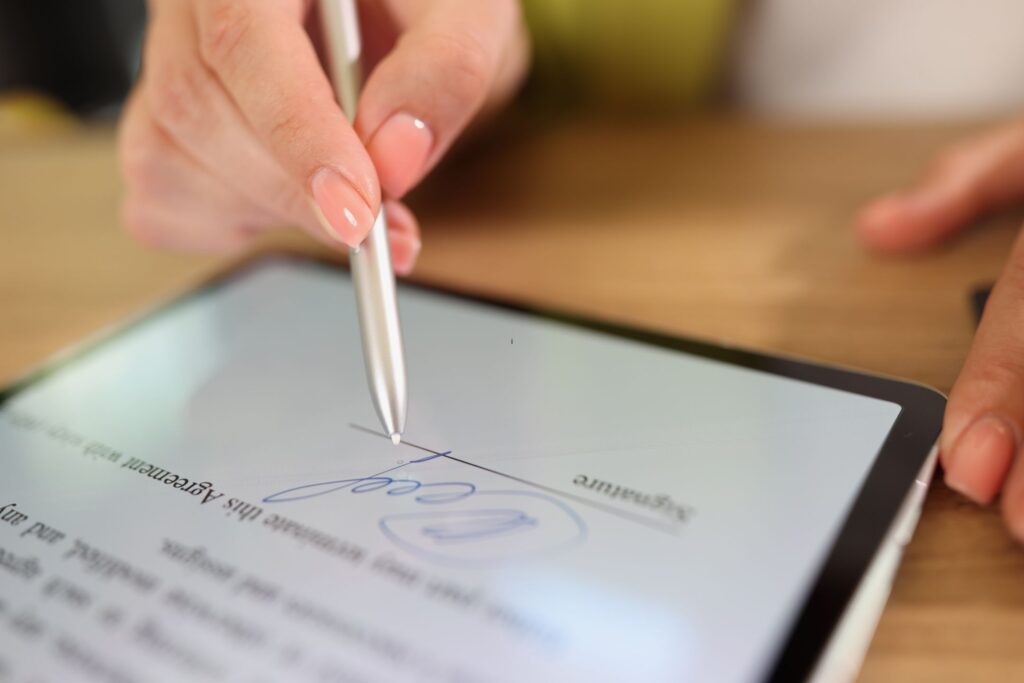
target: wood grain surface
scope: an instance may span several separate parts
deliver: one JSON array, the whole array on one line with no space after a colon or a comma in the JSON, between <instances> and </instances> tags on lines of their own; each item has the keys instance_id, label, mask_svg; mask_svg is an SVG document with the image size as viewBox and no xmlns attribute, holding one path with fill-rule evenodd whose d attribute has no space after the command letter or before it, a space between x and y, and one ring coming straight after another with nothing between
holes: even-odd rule
<instances>
[{"instance_id":1,"label":"wood grain surface","mask_svg":"<svg viewBox=\"0 0 1024 683\"><path fill-rule=\"evenodd\" d=\"M425 248L415 278L688 335L820 359L920 381L948 392L969 345L974 327L967 300L971 287L995 279L1017 230L1018 216L993 217L944 247L913 258L879 258L858 247L849 225L854 210L872 195L909 180L935 150L978 126L946 125L863 128L791 128L739 121L631 122L564 120L539 127L525 123L501 126L461 151L409 200L423 223ZM0 142L0 378L10 379L62 348L224 267L226 259L151 252L129 242L118 229L116 153L110 130L79 130L55 135L14 137ZM909 548L862 674L863 681L1024 681L1024 551L1004 532L998 511L969 505L937 482L932 488L916 538ZM274 235L266 241L315 251L320 248L296 235Z\"/></svg>"}]
</instances>

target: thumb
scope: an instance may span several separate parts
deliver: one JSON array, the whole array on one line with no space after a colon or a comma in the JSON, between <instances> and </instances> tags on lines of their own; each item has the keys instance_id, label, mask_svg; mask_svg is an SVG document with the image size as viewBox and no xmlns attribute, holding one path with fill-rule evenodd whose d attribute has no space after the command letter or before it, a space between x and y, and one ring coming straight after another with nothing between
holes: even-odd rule
<instances>
[{"instance_id":1,"label":"thumb","mask_svg":"<svg viewBox=\"0 0 1024 683\"><path fill-rule=\"evenodd\" d=\"M922 178L911 188L879 197L861 211L856 222L860 237L869 247L884 251L911 251L931 246L963 228L983 214L1024 196L1024 123L1015 123L986 133L977 138L958 145L939 156Z\"/></svg>"},{"instance_id":2,"label":"thumb","mask_svg":"<svg viewBox=\"0 0 1024 683\"><path fill-rule=\"evenodd\" d=\"M948 484L978 502L987 503L1002 489L1010 466L1017 453L1024 430L1024 309L1020 304L1024 297L1024 231L1014 247L1009 261L989 301L968 357L950 395L945 416L940 450ZM1024 495L1019 494L1007 503L1017 522L1012 526L1024 539ZM1017 484L1007 489L1021 490L1024 478L1017 476Z\"/></svg>"},{"instance_id":3,"label":"thumb","mask_svg":"<svg viewBox=\"0 0 1024 683\"><path fill-rule=\"evenodd\" d=\"M434 0L402 36L393 50L371 73L360 100L355 129L366 143L383 189L392 197L401 197L422 178L486 101L492 98L496 90L509 94L521 75L526 44L517 2L506 0ZM521 68L506 69L510 59Z\"/></svg>"}]
</instances>

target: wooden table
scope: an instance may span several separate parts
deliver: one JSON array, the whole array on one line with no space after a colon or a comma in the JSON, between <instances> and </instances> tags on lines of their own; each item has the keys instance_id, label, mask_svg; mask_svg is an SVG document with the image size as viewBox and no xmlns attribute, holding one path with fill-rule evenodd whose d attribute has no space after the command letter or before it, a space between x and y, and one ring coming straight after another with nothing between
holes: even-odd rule
<instances>
[{"instance_id":1,"label":"wooden table","mask_svg":"<svg viewBox=\"0 0 1024 683\"><path fill-rule=\"evenodd\" d=\"M420 214L427 239L417 277L533 303L545 304L670 331L807 356L918 380L948 391L969 344L973 328L967 301L969 287L996 277L1017 228L1013 216L992 220L942 250L910 259L872 257L859 248L849 228L851 212L869 196L908 179L938 146L970 130L965 126L837 129L778 128L739 122L643 124L567 121L542 128L505 127L463 152L410 201ZM112 134L102 130L0 142L0 376L10 378L66 345L163 296L178 292L224 264L216 259L148 252L126 241L117 227L118 184ZM907 554L863 672L863 681L1024 681L1024 551L1006 535L996 510L978 508L934 485L918 533Z\"/></svg>"}]
</instances>

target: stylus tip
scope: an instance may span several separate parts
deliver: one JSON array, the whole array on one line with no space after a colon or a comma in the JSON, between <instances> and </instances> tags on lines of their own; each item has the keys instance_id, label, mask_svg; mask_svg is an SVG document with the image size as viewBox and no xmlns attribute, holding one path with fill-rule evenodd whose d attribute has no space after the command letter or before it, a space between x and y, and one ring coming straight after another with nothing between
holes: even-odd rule
<instances>
[{"instance_id":1,"label":"stylus tip","mask_svg":"<svg viewBox=\"0 0 1024 683\"><path fill-rule=\"evenodd\" d=\"M396 446L400 444L401 440L401 434L398 432L393 432L390 436L391 441Z\"/></svg>"}]
</instances>

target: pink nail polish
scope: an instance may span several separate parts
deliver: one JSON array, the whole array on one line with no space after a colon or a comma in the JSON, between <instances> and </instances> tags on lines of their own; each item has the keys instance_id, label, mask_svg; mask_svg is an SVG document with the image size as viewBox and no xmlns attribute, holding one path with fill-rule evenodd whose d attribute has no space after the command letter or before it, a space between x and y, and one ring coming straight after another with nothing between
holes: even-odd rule
<instances>
[{"instance_id":1,"label":"pink nail polish","mask_svg":"<svg viewBox=\"0 0 1024 683\"><path fill-rule=\"evenodd\" d=\"M340 173L330 168L323 168L314 175L311 186L315 209L325 230L330 237L349 246L357 246L366 236L374 222L373 214L362 197Z\"/></svg>"},{"instance_id":2,"label":"pink nail polish","mask_svg":"<svg viewBox=\"0 0 1024 683\"><path fill-rule=\"evenodd\" d=\"M389 239L393 264L396 273L405 276L411 273L422 246L420 240L411 236L393 231L389 231Z\"/></svg>"},{"instance_id":3,"label":"pink nail polish","mask_svg":"<svg viewBox=\"0 0 1024 683\"><path fill-rule=\"evenodd\" d=\"M1002 486L1017 449L1017 439L1013 427L1003 419L993 415L986 415L973 422L958 439L951 453L950 466L946 474L946 482L950 487L982 505L991 502Z\"/></svg>"},{"instance_id":4,"label":"pink nail polish","mask_svg":"<svg viewBox=\"0 0 1024 683\"><path fill-rule=\"evenodd\" d=\"M382 187L389 196L397 198L402 196L421 179L429 156L433 148L434 138L430 129L423 121L407 113L401 112L393 115L383 123L372 137L367 147L371 157L377 169Z\"/></svg>"}]
</instances>

